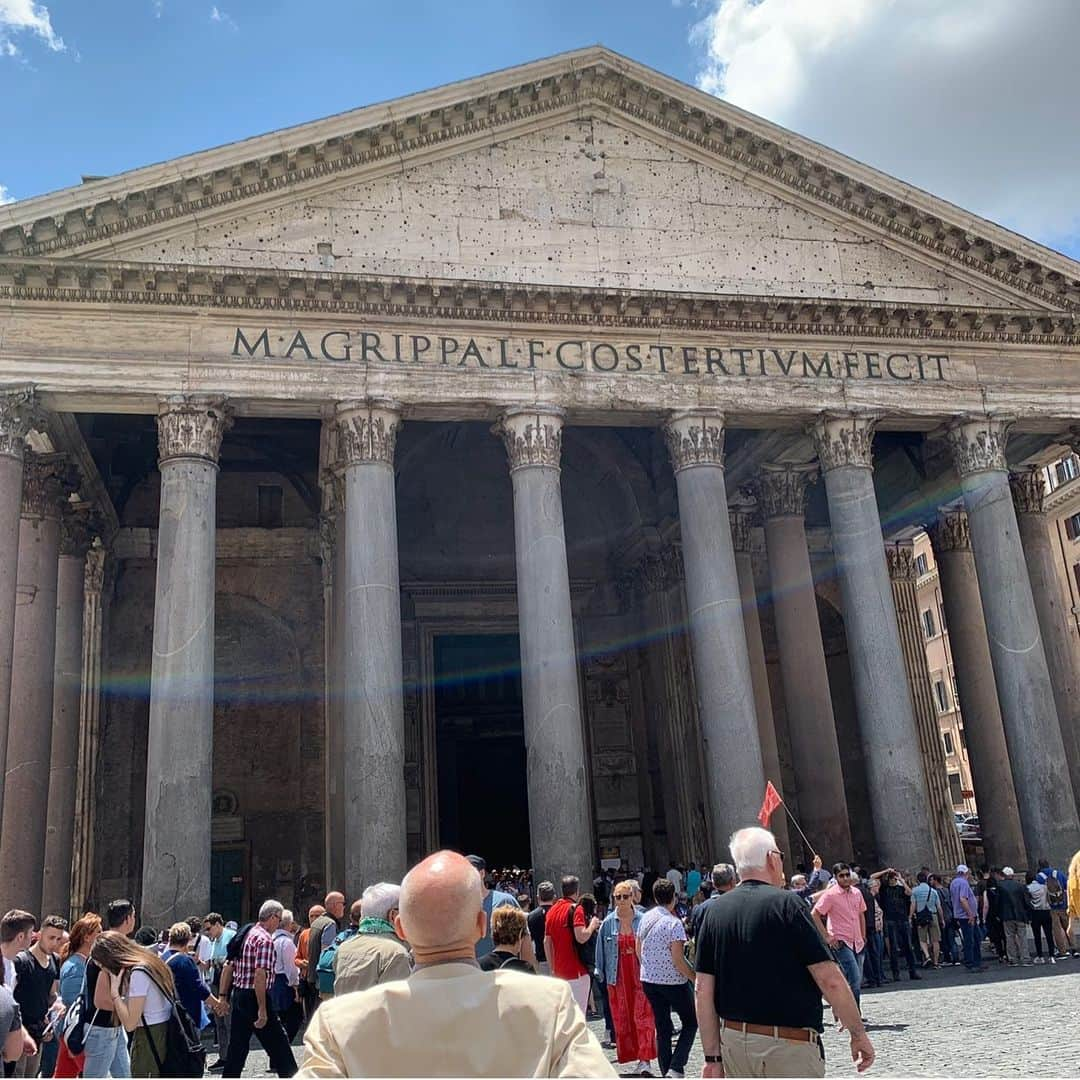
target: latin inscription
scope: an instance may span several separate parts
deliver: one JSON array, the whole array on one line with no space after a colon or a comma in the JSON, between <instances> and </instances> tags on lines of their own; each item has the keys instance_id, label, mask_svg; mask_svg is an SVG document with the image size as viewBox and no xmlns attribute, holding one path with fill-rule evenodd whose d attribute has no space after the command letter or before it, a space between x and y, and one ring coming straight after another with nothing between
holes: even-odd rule
<instances>
[{"instance_id":1,"label":"latin inscription","mask_svg":"<svg viewBox=\"0 0 1080 1080\"><path fill-rule=\"evenodd\" d=\"M616 344L579 339L559 340L509 337L487 338L364 330L332 330L320 333L263 329L247 330L237 327L230 355L239 358L396 365L425 365L457 370L548 370L575 373L665 374L684 377L772 377L810 379L880 379L894 381L946 381L949 355L908 351L808 350L756 345L738 347L630 342Z\"/></svg>"}]
</instances>

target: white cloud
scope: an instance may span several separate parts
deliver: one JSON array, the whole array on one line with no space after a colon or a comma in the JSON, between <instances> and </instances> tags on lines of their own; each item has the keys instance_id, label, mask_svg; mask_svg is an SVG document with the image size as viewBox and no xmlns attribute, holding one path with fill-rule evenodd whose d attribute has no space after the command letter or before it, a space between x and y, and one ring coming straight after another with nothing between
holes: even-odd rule
<instances>
[{"instance_id":1,"label":"white cloud","mask_svg":"<svg viewBox=\"0 0 1080 1080\"><path fill-rule=\"evenodd\" d=\"M0 183L0 205L2 205L16 201L14 196L10 195L8 188L4 185Z\"/></svg>"},{"instance_id":2,"label":"white cloud","mask_svg":"<svg viewBox=\"0 0 1080 1080\"><path fill-rule=\"evenodd\" d=\"M1080 4L1071 0L1043 0L1035 6L1016 0L797 0L710 0L712 11L695 26L690 39L704 52L697 85L732 103L1047 244L1066 248L1080 233L1080 142L1075 103L1080 93L1080 69L1074 51L1080 35Z\"/></svg>"},{"instance_id":3,"label":"white cloud","mask_svg":"<svg viewBox=\"0 0 1080 1080\"><path fill-rule=\"evenodd\" d=\"M239 29L237 22L233 19L231 15L215 6L212 6L210 14L210 21L221 24L234 31Z\"/></svg>"},{"instance_id":4,"label":"white cloud","mask_svg":"<svg viewBox=\"0 0 1080 1080\"><path fill-rule=\"evenodd\" d=\"M152 0L152 6L155 18L160 19L163 14L165 4L165 0Z\"/></svg>"},{"instance_id":5,"label":"white cloud","mask_svg":"<svg viewBox=\"0 0 1080 1080\"><path fill-rule=\"evenodd\" d=\"M19 49L14 40L15 35L21 33L31 33L43 41L50 50L58 52L65 51L66 47L62 39L55 33L47 7L32 0L0 0L0 56L13 57L19 55Z\"/></svg>"}]
</instances>

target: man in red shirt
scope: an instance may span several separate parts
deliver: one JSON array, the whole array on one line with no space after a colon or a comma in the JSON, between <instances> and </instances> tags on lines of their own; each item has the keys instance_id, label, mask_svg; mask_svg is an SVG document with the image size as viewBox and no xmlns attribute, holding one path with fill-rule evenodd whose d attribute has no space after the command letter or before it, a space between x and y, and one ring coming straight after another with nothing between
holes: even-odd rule
<instances>
[{"instance_id":1,"label":"man in red shirt","mask_svg":"<svg viewBox=\"0 0 1080 1080\"><path fill-rule=\"evenodd\" d=\"M552 905L546 916L544 946L552 976L568 981L573 995L583 1014L587 1014L591 975L579 956L576 943L584 944L595 934L601 921L595 916L586 923L584 910L577 904L580 894L580 882L576 876L566 875L561 880L562 899Z\"/></svg>"}]
</instances>

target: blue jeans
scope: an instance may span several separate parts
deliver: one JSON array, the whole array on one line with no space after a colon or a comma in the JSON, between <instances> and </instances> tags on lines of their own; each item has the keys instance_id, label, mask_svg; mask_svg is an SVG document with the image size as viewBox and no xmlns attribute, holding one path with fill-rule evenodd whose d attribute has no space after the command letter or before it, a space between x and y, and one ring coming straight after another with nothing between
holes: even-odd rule
<instances>
[{"instance_id":1,"label":"blue jeans","mask_svg":"<svg viewBox=\"0 0 1080 1080\"><path fill-rule=\"evenodd\" d=\"M89 1025L86 1030L85 1049L85 1063L83 1069L83 1076L97 1078L126 1078L131 1076L126 1033L121 1025L108 1028Z\"/></svg>"},{"instance_id":2,"label":"blue jeans","mask_svg":"<svg viewBox=\"0 0 1080 1080\"><path fill-rule=\"evenodd\" d=\"M956 923L951 917L946 921L942 930L941 947L942 962L952 963L956 958Z\"/></svg>"},{"instance_id":3,"label":"blue jeans","mask_svg":"<svg viewBox=\"0 0 1080 1080\"><path fill-rule=\"evenodd\" d=\"M53 1038L39 1044L40 1055L39 1076L44 1077L52 1077L58 1057L59 1042L55 1033Z\"/></svg>"},{"instance_id":4,"label":"blue jeans","mask_svg":"<svg viewBox=\"0 0 1080 1080\"><path fill-rule=\"evenodd\" d=\"M884 937L881 931L873 931L868 937L867 944L864 952L865 960L864 967L867 981L870 986L878 986L882 983L884 974L883 963Z\"/></svg>"},{"instance_id":5,"label":"blue jeans","mask_svg":"<svg viewBox=\"0 0 1080 1080\"><path fill-rule=\"evenodd\" d=\"M965 920L960 924L963 944L963 957L964 965L970 970L974 970L980 967L980 940L977 926Z\"/></svg>"},{"instance_id":6,"label":"blue jeans","mask_svg":"<svg viewBox=\"0 0 1080 1080\"><path fill-rule=\"evenodd\" d=\"M842 943L831 949L832 953L852 991L857 1006L859 1005L863 966L866 952L865 948L857 953L847 943Z\"/></svg>"}]
</instances>

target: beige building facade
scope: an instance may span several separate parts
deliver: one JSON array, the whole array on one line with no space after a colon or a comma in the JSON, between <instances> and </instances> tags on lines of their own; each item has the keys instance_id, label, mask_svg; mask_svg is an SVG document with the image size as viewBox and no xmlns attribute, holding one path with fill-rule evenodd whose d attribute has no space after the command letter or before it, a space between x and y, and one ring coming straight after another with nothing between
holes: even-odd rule
<instances>
[{"instance_id":1,"label":"beige building facade","mask_svg":"<svg viewBox=\"0 0 1080 1080\"><path fill-rule=\"evenodd\" d=\"M1033 850L1063 860L1080 846L1075 747L1080 734L1063 611L1048 599L1051 546L1036 542L1047 511L1024 482L1071 447L1080 414L1080 267L1073 261L602 48L585 49L0 208L0 727L6 764L0 828L0 904L59 910L130 892L154 926L212 905L243 918L270 893L301 907L332 884L352 894L444 844L553 877L616 855L633 866L720 858L730 831L755 819L767 778L778 786L816 850L873 864L949 866L959 855L913 535L928 531L941 578L956 688L988 858L1024 866ZM793 830L779 840L793 865L805 857Z\"/></svg>"}]
</instances>

